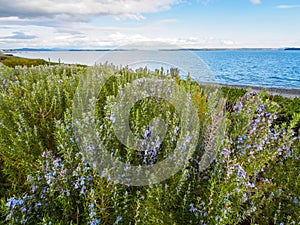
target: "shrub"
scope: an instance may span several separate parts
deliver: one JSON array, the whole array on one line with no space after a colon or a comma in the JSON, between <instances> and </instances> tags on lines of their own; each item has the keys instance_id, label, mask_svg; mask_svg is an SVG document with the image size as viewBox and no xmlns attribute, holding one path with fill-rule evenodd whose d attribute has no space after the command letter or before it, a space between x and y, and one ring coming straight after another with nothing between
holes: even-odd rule
<instances>
[{"instance_id":1,"label":"shrub","mask_svg":"<svg viewBox=\"0 0 300 225\"><path fill-rule=\"evenodd\" d=\"M70 113L66 112L63 120L55 122L56 131L54 136L57 144L57 157L49 150L44 151L38 161L38 169L33 174L28 176L26 181L30 187L30 191L17 198L13 197L7 200L6 204L8 211L6 219L10 224L92 224L101 224L105 223L106 212L105 211L105 202L99 202L99 194L104 201L104 191L108 191L105 180L100 181L100 178L83 159L81 154L78 150L70 128L72 124Z\"/></svg>"},{"instance_id":2,"label":"shrub","mask_svg":"<svg viewBox=\"0 0 300 225\"><path fill-rule=\"evenodd\" d=\"M215 165L210 172L209 185L207 194L199 196L197 200L193 204L193 212L201 217L201 223L212 224L294 224L299 223L299 210L295 209L299 207L299 174L295 171L299 171L299 167L294 165L299 161L299 145L296 145L294 133L291 127L274 125L278 105L267 100L263 101L257 93L251 92L239 100L234 107L233 111L228 122L227 138L225 140L223 150L219 152Z\"/></svg>"},{"instance_id":3,"label":"shrub","mask_svg":"<svg viewBox=\"0 0 300 225\"><path fill-rule=\"evenodd\" d=\"M288 123L279 123L277 117L280 112L279 104L254 92L250 92L238 99L235 94L231 97L237 100L228 114L224 131L224 102L212 87L201 87L190 79L182 80L175 75L166 74L159 70L152 72L146 69L134 71L127 68L119 68L112 65L103 65L92 68L79 68L59 65L52 67L44 66L33 68L4 69L1 73L1 97L0 116L1 120L0 137L0 148L3 174L0 181L11 188L2 192L1 210L4 223L17 224L239 224L296 224L300 222L299 205L300 195L299 190L299 164L300 150L299 139L292 130L299 122L300 116L296 112ZM165 157L174 150L180 128L180 118L173 106L163 99L148 98L138 101L130 111L130 125L133 133L146 139L152 130L148 123L155 117L163 117L168 123L168 131L164 141L151 151L146 151L139 155L133 149L119 142L112 129L113 119L111 108L121 87L125 88L135 79L149 77L163 77L174 81L189 94L198 111L200 123L199 139L196 150L182 170L163 182L146 186L136 186L110 183L103 171L97 171L93 164L85 158L78 145L79 141L72 124L73 117L71 109L78 79L94 71L111 76L97 97L96 107L97 133L105 145L106 150L122 161L137 165L152 165ZM217 153L206 170L201 170L201 159L205 150ZM93 119L87 115L87 120Z\"/></svg>"},{"instance_id":4,"label":"shrub","mask_svg":"<svg viewBox=\"0 0 300 225\"><path fill-rule=\"evenodd\" d=\"M78 76L85 71L81 68L64 66L48 67L39 66L32 68L24 68L18 67L15 69L3 68L0 75L1 76L0 97L1 101L0 110L0 148L1 150L0 159L2 166L2 171L5 175L1 180L4 186L8 187L5 192L1 192L2 197L6 192L11 193L23 192L25 188L23 184L26 179L26 175L30 174L34 170L38 168L36 161L37 157L45 150L56 152L56 145L54 137L55 126L54 121L63 118L63 115L67 108L71 106L73 95L77 86Z\"/></svg>"}]
</instances>

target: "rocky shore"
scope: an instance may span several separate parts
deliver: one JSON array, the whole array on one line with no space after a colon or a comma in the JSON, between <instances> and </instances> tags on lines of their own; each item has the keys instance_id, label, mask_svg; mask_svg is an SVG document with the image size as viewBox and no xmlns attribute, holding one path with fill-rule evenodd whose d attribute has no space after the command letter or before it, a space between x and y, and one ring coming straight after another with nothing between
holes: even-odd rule
<instances>
[{"instance_id":1,"label":"rocky shore","mask_svg":"<svg viewBox=\"0 0 300 225\"><path fill-rule=\"evenodd\" d=\"M220 84L210 83L208 84L219 87L227 87L245 89L249 89L249 88L255 91L260 92L266 90L268 94L275 95L279 95L284 97L293 98L300 98L300 89L294 89L276 88L270 88L254 86L242 85L221 84Z\"/></svg>"}]
</instances>

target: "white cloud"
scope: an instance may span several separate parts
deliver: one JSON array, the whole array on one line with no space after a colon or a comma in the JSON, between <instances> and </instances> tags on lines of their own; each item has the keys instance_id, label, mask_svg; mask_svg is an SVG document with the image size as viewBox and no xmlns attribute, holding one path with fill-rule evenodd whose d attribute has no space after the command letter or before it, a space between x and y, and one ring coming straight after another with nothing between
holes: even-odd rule
<instances>
[{"instance_id":1,"label":"white cloud","mask_svg":"<svg viewBox=\"0 0 300 225\"><path fill-rule=\"evenodd\" d=\"M287 9L296 8L300 8L300 5L280 5L276 6L276 8L281 9Z\"/></svg>"},{"instance_id":2,"label":"white cloud","mask_svg":"<svg viewBox=\"0 0 300 225\"><path fill-rule=\"evenodd\" d=\"M0 39L19 39L24 40L33 39L37 38L37 36L28 34L21 32L16 31L14 32L13 33L13 34L9 36L7 36L1 37L0 35Z\"/></svg>"},{"instance_id":3,"label":"white cloud","mask_svg":"<svg viewBox=\"0 0 300 225\"><path fill-rule=\"evenodd\" d=\"M261 4L261 0L249 0L254 4Z\"/></svg>"},{"instance_id":4,"label":"white cloud","mask_svg":"<svg viewBox=\"0 0 300 225\"><path fill-rule=\"evenodd\" d=\"M112 48L127 45L133 45L139 42L151 42L153 41L167 43L176 46L179 48L198 48L231 47L235 47L238 43L231 40L223 40L211 37L172 37L165 36L165 37L149 35L145 35L142 28L139 30L128 30L115 27L94 27L87 24L82 24L77 26L80 32L76 33L71 29L69 30L58 30L54 27L43 27L33 26L22 28L22 26L15 27L11 27L11 29L4 29L0 26L0 31L2 38L0 36L1 47L4 48L33 47L58 48ZM29 35L35 38L34 41L29 39ZM30 34L26 33L26 29L31 30ZM13 30L20 30L20 33L16 33ZM15 39L8 39L8 37L12 37L14 35ZM17 34L19 35L19 38L25 38L23 39L17 39Z\"/></svg>"},{"instance_id":5,"label":"white cloud","mask_svg":"<svg viewBox=\"0 0 300 225\"><path fill-rule=\"evenodd\" d=\"M27 18L46 17L53 18L60 17L74 19L78 20L87 19L91 17L102 15L110 15L138 19L143 17L142 14L148 13L152 13L170 9L172 5L180 3L182 0L155 0L151 1L147 0L87 0L83 1L79 0L33 0L29 1L9 0L11 1L4 0L0 0L0 17L12 17Z\"/></svg>"},{"instance_id":6,"label":"white cloud","mask_svg":"<svg viewBox=\"0 0 300 225\"><path fill-rule=\"evenodd\" d=\"M7 17L0 17L0 22L1 22L4 21L2 22L16 21L21 21L21 19L16 16L11 16Z\"/></svg>"}]
</instances>

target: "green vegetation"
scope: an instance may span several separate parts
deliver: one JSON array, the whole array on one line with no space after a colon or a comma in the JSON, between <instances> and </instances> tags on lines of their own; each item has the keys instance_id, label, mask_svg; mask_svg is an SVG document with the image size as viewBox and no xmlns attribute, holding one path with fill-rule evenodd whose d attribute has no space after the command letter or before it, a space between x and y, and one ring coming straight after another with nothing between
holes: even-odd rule
<instances>
[{"instance_id":1,"label":"green vegetation","mask_svg":"<svg viewBox=\"0 0 300 225\"><path fill-rule=\"evenodd\" d=\"M59 63L49 62L43 59L33 59L18 57L14 56L10 54L1 54L0 52L0 63L8 67L14 68L17 66L23 66L29 67L43 65L58 65L62 63ZM86 65L82 65L76 64L76 66L86 67Z\"/></svg>"},{"instance_id":2,"label":"green vegetation","mask_svg":"<svg viewBox=\"0 0 300 225\"><path fill-rule=\"evenodd\" d=\"M276 119L276 123L281 124L285 123L289 124L293 117L300 113L300 95L299 97L291 98L284 97L279 95L275 95L267 94L263 93L262 96L264 100L268 100L277 103L279 106L277 113L278 118ZM232 112L233 107L236 103L236 101L247 93L247 90L245 89L230 87L221 87L221 89L223 96L225 96L227 100L226 109L228 112ZM295 125L294 131L295 130L300 132L300 122Z\"/></svg>"},{"instance_id":3,"label":"green vegetation","mask_svg":"<svg viewBox=\"0 0 300 225\"><path fill-rule=\"evenodd\" d=\"M67 65L42 65L34 67L0 67L0 224L179 224L296 224L300 223L300 144L296 132L300 121L299 98L289 99L239 89L223 88L219 91L210 91L190 80L182 80L175 74L167 74L159 70L152 72L146 69L132 70L104 64L93 68ZM100 74L110 76L97 98L97 124L95 128L107 151L122 161L137 165L151 165L167 157L174 149L180 134L180 116L171 104L164 100L153 98L147 98L137 102L130 112L130 127L135 135L144 137L152 118L159 117L167 120L168 130L165 139L154 149L139 155L132 149L122 144L113 133L111 108L119 90L139 78L162 78L172 80L188 93L198 110L199 124L199 138L196 150L182 170L163 182L147 186L134 186L110 183L104 175L95 170L84 158L73 128L73 101L80 79L96 71ZM199 164L204 151L210 148L217 153L207 170L199 171ZM223 112L221 94L227 98L226 130L222 129L220 118ZM225 134L219 143L214 137L219 131Z\"/></svg>"},{"instance_id":4,"label":"green vegetation","mask_svg":"<svg viewBox=\"0 0 300 225\"><path fill-rule=\"evenodd\" d=\"M42 65L46 65L50 63L42 59L30 59L18 57L12 56L10 55L0 54L0 62L4 64L4 65L9 67L22 66L26 66L28 67Z\"/></svg>"}]
</instances>

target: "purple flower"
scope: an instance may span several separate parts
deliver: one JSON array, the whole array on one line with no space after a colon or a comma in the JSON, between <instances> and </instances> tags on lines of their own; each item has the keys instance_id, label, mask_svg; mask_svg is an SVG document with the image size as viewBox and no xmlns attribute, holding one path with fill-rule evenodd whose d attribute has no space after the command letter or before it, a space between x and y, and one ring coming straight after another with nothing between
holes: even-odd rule
<instances>
[{"instance_id":1,"label":"purple flower","mask_svg":"<svg viewBox=\"0 0 300 225\"><path fill-rule=\"evenodd\" d=\"M27 211L25 210L27 210L25 206L24 205L21 209L21 213L22 211L23 213Z\"/></svg>"},{"instance_id":2,"label":"purple flower","mask_svg":"<svg viewBox=\"0 0 300 225\"><path fill-rule=\"evenodd\" d=\"M242 136L238 136L238 140L237 138L238 143L243 143L244 138Z\"/></svg>"},{"instance_id":3,"label":"purple flower","mask_svg":"<svg viewBox=\"0 0 300 225\"><path fill-rule=\"evenodd\" d=\"M33 184L35 185L32 185L31 192L34 193L37 188L37 185Z\"/></svg>"},{"instance_id":4,"label":"purple flower","mask_svg":"<svg viewBox=\"0 0 300 225\"><path fill-rule=\"evenodd\" d=\"M49 158L50 154L51 153L45 151L42 153L42 157L45 158Z\"/></svg>"},{"instance_id":5,"label":"purple flower","mask_svg":"<svg viewBox=\"0 0 300 225\"><path fill-rule=\"evenodd\" d=\"M84 194L86 187L84 185L81 189L80 194Z\"/></svg>"},{"instance_id":6,"label":"purple flower","mask_svg":"<svg viewBox=\"0 0 300 225\"><path fill-rule=\"evenodd\" d=\"M248 182L248 184L247 184L250 188L254 188L255 186L255 184L253 183Z\"/></svg>"},{"instance_id":7,"label":"purple flower","mask_svg":"<svg viewBox=\"0 0 300 225\"><path fill-rule=\"evenodd\" d=\"M265 105L264 104L260 104L257 109L257 112L260 113L264 112L266 109Z\"/></svg>"}]
</instances>

